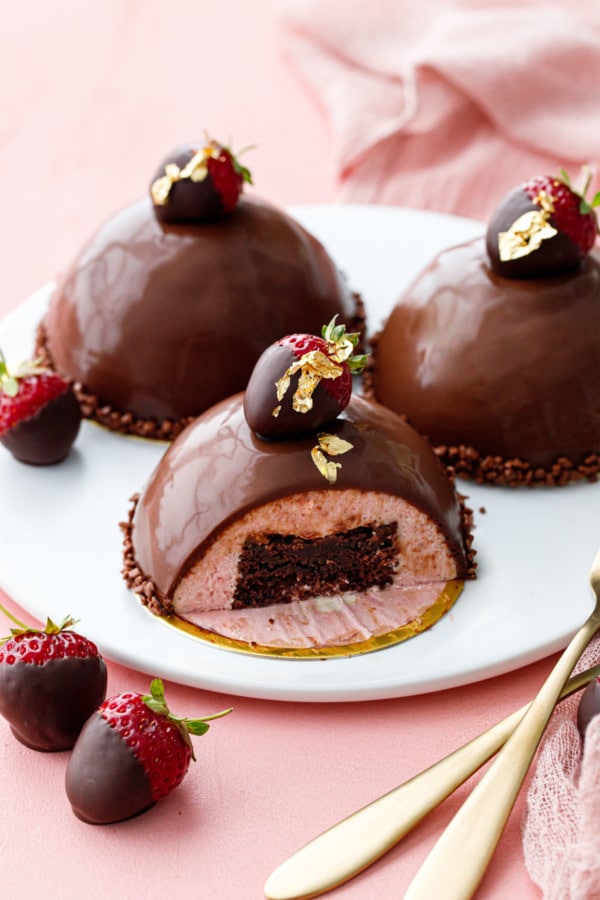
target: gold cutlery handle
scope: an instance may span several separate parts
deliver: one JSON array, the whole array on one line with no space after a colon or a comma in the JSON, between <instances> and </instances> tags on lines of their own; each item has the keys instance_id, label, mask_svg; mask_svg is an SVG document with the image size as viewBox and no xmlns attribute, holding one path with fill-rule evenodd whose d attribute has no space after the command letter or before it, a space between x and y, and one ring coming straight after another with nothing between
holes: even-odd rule
<instances>
[{"instance_id":1,"label":"gold cutlery handle","mask_svg":"<svg viewBox=\"0 0 600 900\"><path fill-rule=\"evenodd\" d=\"M452 820L434 847L406 892L404 900L430 900L435 897L442 897L446 900L468 900L475 892L483 876L515 801L550 716L573 667L600 626L600 592L595 610L569 644L536 697L499 754Z\"/></svg>"},{"instance_id":2,"label":"gold cutlery handle","mask_svg":"<svg viewBox=\"0 0 600 900\"><path fill-rule=\"evenodd\" d=\"M317 896L348 880L383 855L493 755L508 738L529 708L528 704L431 767L351 815L312 840L275 870L265 884L265 896L271 900L293 900ZM565 697L580 689L600 674L600 665L571 678L561 695Z\"/></svg>"}]
</instances>

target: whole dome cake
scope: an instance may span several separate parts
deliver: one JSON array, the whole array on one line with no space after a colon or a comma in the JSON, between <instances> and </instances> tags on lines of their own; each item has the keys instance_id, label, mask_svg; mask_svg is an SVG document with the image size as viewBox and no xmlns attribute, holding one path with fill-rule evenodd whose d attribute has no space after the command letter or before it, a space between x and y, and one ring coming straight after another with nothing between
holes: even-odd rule
<instances>
[{"instance_id":1,"label":"whole dome cake","mask_svg":"<svg viewBox=\"0 0 600 900\"><path fill-rule=\"evenodd\" d=\"M515 189L503 200L490 221L486 237L443 251L426 267L398 301L374 344L374 363L369 377L375 399L401 414L434 444L443 462L457 474L482 482L506 485L558 484L595 478L600 468L600 255L593 250L597 232L596 214L563 178L538 177Z\"/></svg>"},{"instance_id":2,"label":"whole dome cake","mask_svg":"<svg viewBox=\"0 0 600 900\"><path fill-rule=\"evenodd\" d=\"M228 150L216 142L180 147L161 164L151 184L151 196L122 209L99 229L58 283L39 334L38 352L57 372L74 383L85 414L116 430L160 438L172 438L194 417L219 400L244 388L259 354L281 334L299 329L314 330L335 315L352 327L360 322L360 305L322 245L287 214L262 201L239 196L248 173Z\"/></svg>"},{"instance_id":3,"label":"whole dome cake","mask_svg":"<svg viewBox=\"0 0 600 900\"><path fill-rule=\"evenodd\" d=\"M125 580L151 612L190 623L215 642L257 652L313 651L325 648L359 652L407 638L432 625L455 602L465 578L473 574L469 529L470 519L428 443L390 410L362 398L344 396L345 407L338 417L327 402L322 423L313 414L324 398L319 392L325 378L334 382L339 378L316 353L288 337L279 343L284 399L276 391L270 347L259 360L247 390L257 393L250 406L241 393L223 401L197 418L171 445L133 505L125 531ZM289 428L289 411L281 408L293 397L312 407L309 430ZM264 421L271 415L282 423L279 432L267 440L249 426L246 419ZM347 353L334 361L338 373L347 366ZM265 356L267 381L258 374ZM314 378L307 392L302 379ZM268 383L272 397L262 390Z\"/></svg>"}]
</instances>

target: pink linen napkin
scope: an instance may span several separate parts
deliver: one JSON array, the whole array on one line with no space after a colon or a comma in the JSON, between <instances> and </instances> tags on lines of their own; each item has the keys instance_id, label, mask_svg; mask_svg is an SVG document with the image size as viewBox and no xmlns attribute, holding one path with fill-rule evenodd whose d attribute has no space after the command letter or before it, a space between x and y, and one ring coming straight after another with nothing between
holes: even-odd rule
<instances>
[{"instance_id":1,"label":"pink linen napkin","mask_svg":"<svg viewBox=\"0 0 600 900\"><path fill-rule=\"evenodd\" d=\"M279 0L281 36L288 55L307 80L323 106L334 136L341 200L397 204L486 218L504 193L530 175L556 172L563 166L575 177L582 165L600 161L600 0L505 0L483 4L478 0L341 0L336 4L319 0Z\"/></svg>"},{"instance_id":2,"label":"pink linen napkin","mask_svg":"<svg viewBox=\"0 0 600 900\"><path fill-rule=\"evenodd\" d=\"M526 865L531 878L541 888L543 900L600 900L600 713L591 720L583 744L576 726L576 712L581 694L577 694L559 705L553 715L540 749L527 797L527 806L523 826L523 845ZM597 637L584 654L576 668L577 672L600 662L600 638Z\"/></svg>"}]
</instances>

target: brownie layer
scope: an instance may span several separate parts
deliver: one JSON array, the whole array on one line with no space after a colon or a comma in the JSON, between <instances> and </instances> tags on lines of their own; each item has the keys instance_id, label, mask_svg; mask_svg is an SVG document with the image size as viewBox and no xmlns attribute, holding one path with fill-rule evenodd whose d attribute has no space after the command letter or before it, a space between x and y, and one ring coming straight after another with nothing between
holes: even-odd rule
<instances>
[{"instance_id":1,"label":"brownie layer","mask_svg":"<svg viewBox=\"0 0 600 900\"><path fill-rule=\"evenodd\" d=\"M397 522L377 524L373 523L314 538L306 538L293 534L281 534L266 529L262 534L254 534L246 539L238 556L237 568L238 576L231 608L259 607L317 596L325 596L346 591L361 591L374 586L383 588L393 581L399 550L397 539ZM278 527L274 521L270 528Z\"/></svg>"},{"instance_id":2,"label":"brownie layer","mask_svg":"<svg viewBox=\"0 0 600 900\"><path fill-rule=\"evenodd\" d=\"M418 277L397 304L375 342L375 361L369 378L377 400L401 414L436 445L444 461L459 473L498 483L557 483L594 477L600 468L600 267L598 255L590 255L576 272L548 279L508 280L495 275L488 262L482 238L440 253Z\"/></svg>"},{"instance_id":3,"label":"brownie layer","mask_svg":"<svg viewBox=\"0 0 600 900\"><path fill-rule=\"evenodd\" d=\"M354 329L357 311L357 301L322 245L288 215L259 200L244 199L232 215L211 225L165 225L158 222L148 198L118 212L94 236L56 287L39 341L54 368L76 384L86 412L115 429L171 438L174 423L185 423L217 401L244 388L260 352L284 334L299 331L317 332L335 315ZM160 431L155 423L172 423Z\"/></svg>"}]
</instances>

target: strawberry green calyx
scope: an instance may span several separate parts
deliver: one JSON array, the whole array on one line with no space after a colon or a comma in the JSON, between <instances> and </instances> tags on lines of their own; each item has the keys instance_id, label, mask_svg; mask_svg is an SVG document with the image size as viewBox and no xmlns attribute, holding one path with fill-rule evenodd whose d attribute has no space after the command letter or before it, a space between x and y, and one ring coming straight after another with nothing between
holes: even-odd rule
<instances>
[{"instance_id":1,"label":"strawberry green calyx","mask_svg":"<svg viewBox=\"0 0 600 900\"><path fill-rule=\"evenodd\" d=\"M352 373L358 374L364 369L368 358L367 354L354 355L353 351L360 341L360 333L346 333L345 325L336 325L337 313L330 322L321 329L321 337L327 342L329 355L334 362L346 362Z\"/></svg>"},{"instance_id":2,"label":"strawberry green calyx","mask_svg":"<svg viewBox=\"0 0 600 900\"><path fill-rule=\"evenodd\" d=\"M151 681L150 694L142 695L142 700L152 711L169 719L178 729L184 741L191 751L191 759L196 760L190 734L198 736L206 733L209 728L208 722L226 715L233 711L231 707L214 714L194 719L176 716L170 712L165 697L164 686L161 678L156 678Z\"/></svg>"},{"instance_id":3,"label":"strawberry green calyx","mask_svg":"<svg viewBox=\"0 0 600 900\"><path fill-rule=\"evenodd\" d=\"M239 162L239 156L254 148L254 145L248 145L235 154L228 146L222 148L229 154L234 169L238 175L240 175L244 183L253 185L253 181L250 169Z\"/></svg>"},{"instance_id":4,"label":"strawberry green calyx","mask_svg":"<svg viewBox=\"0 0 600 900\"><path fill-rule=\"evenodd\" d=\"M574 194L580 198L579 211L582 215L586 215L593 211L593 209L600 206L600 191L596 193L592 199L588 200L586 197L592 177L590 170L585 166L582 171L584 180L583 185L581 190L576 190L572 184L570 177L564 169L560 168L560 177L563 182Z\"/></svg>"},{"instance_id":5,"label":"strawberry green calyx","mask_svg":"<svg viewBox=\"0 0 600 900\"><path fill-rule=\"evenodd\" d=\"M18 627L10 629L10 635L0 638L0 646L12 638L20 635L29 634L40 634L55 635L59 634L63 631L71 629L79 621L70 616L65 617L60 624L54 623L52 619L48 617L44 628L40 629L27 625L19 620L0 604L0 610Z\"/></svg>"}]
</instances>

